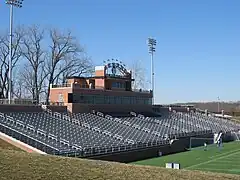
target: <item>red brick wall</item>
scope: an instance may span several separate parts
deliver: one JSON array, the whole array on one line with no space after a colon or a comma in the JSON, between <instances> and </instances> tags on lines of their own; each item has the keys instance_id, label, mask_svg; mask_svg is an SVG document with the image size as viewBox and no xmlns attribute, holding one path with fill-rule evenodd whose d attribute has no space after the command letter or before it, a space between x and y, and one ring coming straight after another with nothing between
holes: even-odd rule
<instances>
[{"instance_id":1,"label":"red brick wall","mask_svg":"<svg viewBox=\"0 0 240 180\"><path fill-rule=\"evenodd\" d=\"M70 87L66 87L64 88L52 88L50 92L50 99L49 97L50 102L59 102L59 94L63 94L63 96L64 102L68 102L68 93L71 93L72 92L72 88Z\"/></svg>"}]
</instances>

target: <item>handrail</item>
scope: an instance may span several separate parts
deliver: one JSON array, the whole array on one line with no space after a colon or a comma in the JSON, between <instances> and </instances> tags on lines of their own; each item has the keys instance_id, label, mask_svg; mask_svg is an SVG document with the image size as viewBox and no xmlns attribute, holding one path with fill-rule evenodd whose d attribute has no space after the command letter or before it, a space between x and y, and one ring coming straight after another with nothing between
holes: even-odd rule
<instances>
[{"instance_id":1,"label":"handrail","mask_svg":"<svg viewBox=\"0 0 240 180\"><path fill-rule=\"evenodd\" d=\"M12 99L9 103L9 100L7 99L0 99L0 104L9 105L29 105L36 104L36 101L32 99Z\"/></svg>"},{"instance_id":2,"label":"handrail","mask_svg":"<svg viewBox=\"0 0 240 180\"><path fill-rule=\"evenodd\" d=\"M71 83L67 83L65 84L51 84L50 88L52 89L57 88L76 88L85 89L100 90L104 90L111 91L111 89L106 89L102 86L97 86L91 85L93 86L86 84L81 84L75 83L77 84ZM132 89L132 92L145 93L152 93L152 90L140 89ZM122 88L120 88L121 90L122 92ZM116 90L115 88L114 91ZM130 91L125 91L128 92Z\"/></svg>"},{"instance_id":3,"label":"handrail","mask_svg":"<svg viewBox=\"0 0 240 180\"><path fill-rule=\"evenodd\" d=\"M10 129L12 131L19 133L21 135L33 140L43 145L48 147L57 151L60 151L58 149L46 144L45 143L38 140L34 138L20 132L10 127L5 125L0 122L0 125L5 127L6 129Z\"/></svg>"}]
</instances>

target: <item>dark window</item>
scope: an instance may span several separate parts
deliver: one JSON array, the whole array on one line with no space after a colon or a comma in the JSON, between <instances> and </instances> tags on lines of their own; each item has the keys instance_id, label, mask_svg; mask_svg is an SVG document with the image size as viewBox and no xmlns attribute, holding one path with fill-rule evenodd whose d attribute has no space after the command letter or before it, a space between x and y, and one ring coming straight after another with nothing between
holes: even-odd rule
<instances>
[{"instance_id":1,"label":"dark window","mask_svg":"<svg viewBox=\"0 0 240 180\"><path fill-rule=\"evenodd\" d=\"M68 103L73 103L73 94L72 93L68 93Z\"/></svg>"}]
</instances>

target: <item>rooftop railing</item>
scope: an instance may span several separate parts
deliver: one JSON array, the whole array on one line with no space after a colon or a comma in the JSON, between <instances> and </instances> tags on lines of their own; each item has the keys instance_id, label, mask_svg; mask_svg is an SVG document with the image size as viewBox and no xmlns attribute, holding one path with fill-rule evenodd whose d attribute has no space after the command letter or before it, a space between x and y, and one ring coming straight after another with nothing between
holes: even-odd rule
<instances>
[{"instance_id":1,"label":"rooftop railing","mask_svg":"<svg viewBox=\"0 0 240 180\"><path fill-rule=\"evenodd\" d=\"M9 105L7 104L16 105L29 105L36 104L36 101L31 99L13 99L10 101L7 99L0 99L0 104Z\"/></svg>"},{"instance_id":2,"label":"rooftop railing","mask_svg":"<svg viewBox=\"0 0 240 180\"><path fill-rule=\"evenodd\" d=\"M140 89L134 89L131 91L135 92L146 93L152 93L152 90L148 90Z\"/></svg>"},{"instance_id":3,"label":"rooftop railing","mask_svg":"<svg viewBox=\"0 0 240 180\"><path fill-rule=\"evenodd\" d=\"M51 84L51 88L59 88L68 87L72 87L72 84L67 83L65 84Z\"/></svg>"},{"instance_id":4,"label":"rooftop railing","mask_svg":"<svg viewBox=\"0 0 240 180\"><path fill-rule=\"evenodd\" d=\"M50 102L49 105L56 106L64 106L64 102Z\"/></svg>"},{"instance_id":5,"label":"rooftop railing","mask_svg":"<svg viewBox=\"0 0 240 180\"><path fill-rule=\"evenodd\" d=\"M51 85L51 88L71 88L69 87L74 88L87 89L100 90L104 90L104 88L105 87L99 86L90 85L84 84L86 85L80 84L73 84L75 83L69 84L69 83L67 84ZM132 89L132 92L147 93L152 93L152 90L138 89ZM123 89L124 88L120 88L118 89L122 91ZM109 89L105 89L106 90L107 90L111 91L110 87ZM114 88L114 91L118 90L116 89L118 88Z\"/></svg>"}]
</instances>

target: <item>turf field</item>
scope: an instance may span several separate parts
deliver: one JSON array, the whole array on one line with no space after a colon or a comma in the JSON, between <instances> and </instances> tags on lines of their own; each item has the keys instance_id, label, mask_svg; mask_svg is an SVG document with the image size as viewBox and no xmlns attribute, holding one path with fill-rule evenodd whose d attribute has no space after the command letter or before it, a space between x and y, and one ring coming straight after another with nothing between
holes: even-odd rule
<instances>
[{"instance_id":1,"label":"turf field","mask_svg":"<svg viewBox=\"0 0 240 180\"><path fill-rule=\"evenodd\" d=\"M133 164L144 165L158 166L165 167L165 163L172 163L170 162L176 163L180 163L181 168L185 169L194 170L208 171L225 173L234 174L239 174L240 176L240 142L235 141L237 142L232 142L223 144L223 146L221 150L219 150L216 146L216 145L210 147L209 146L207 151L204 151L203 148L195 148L190 151L175 154L161 157L157 158L149 159L141 161L134 162Z\"/></svg>"}]
</instances>

